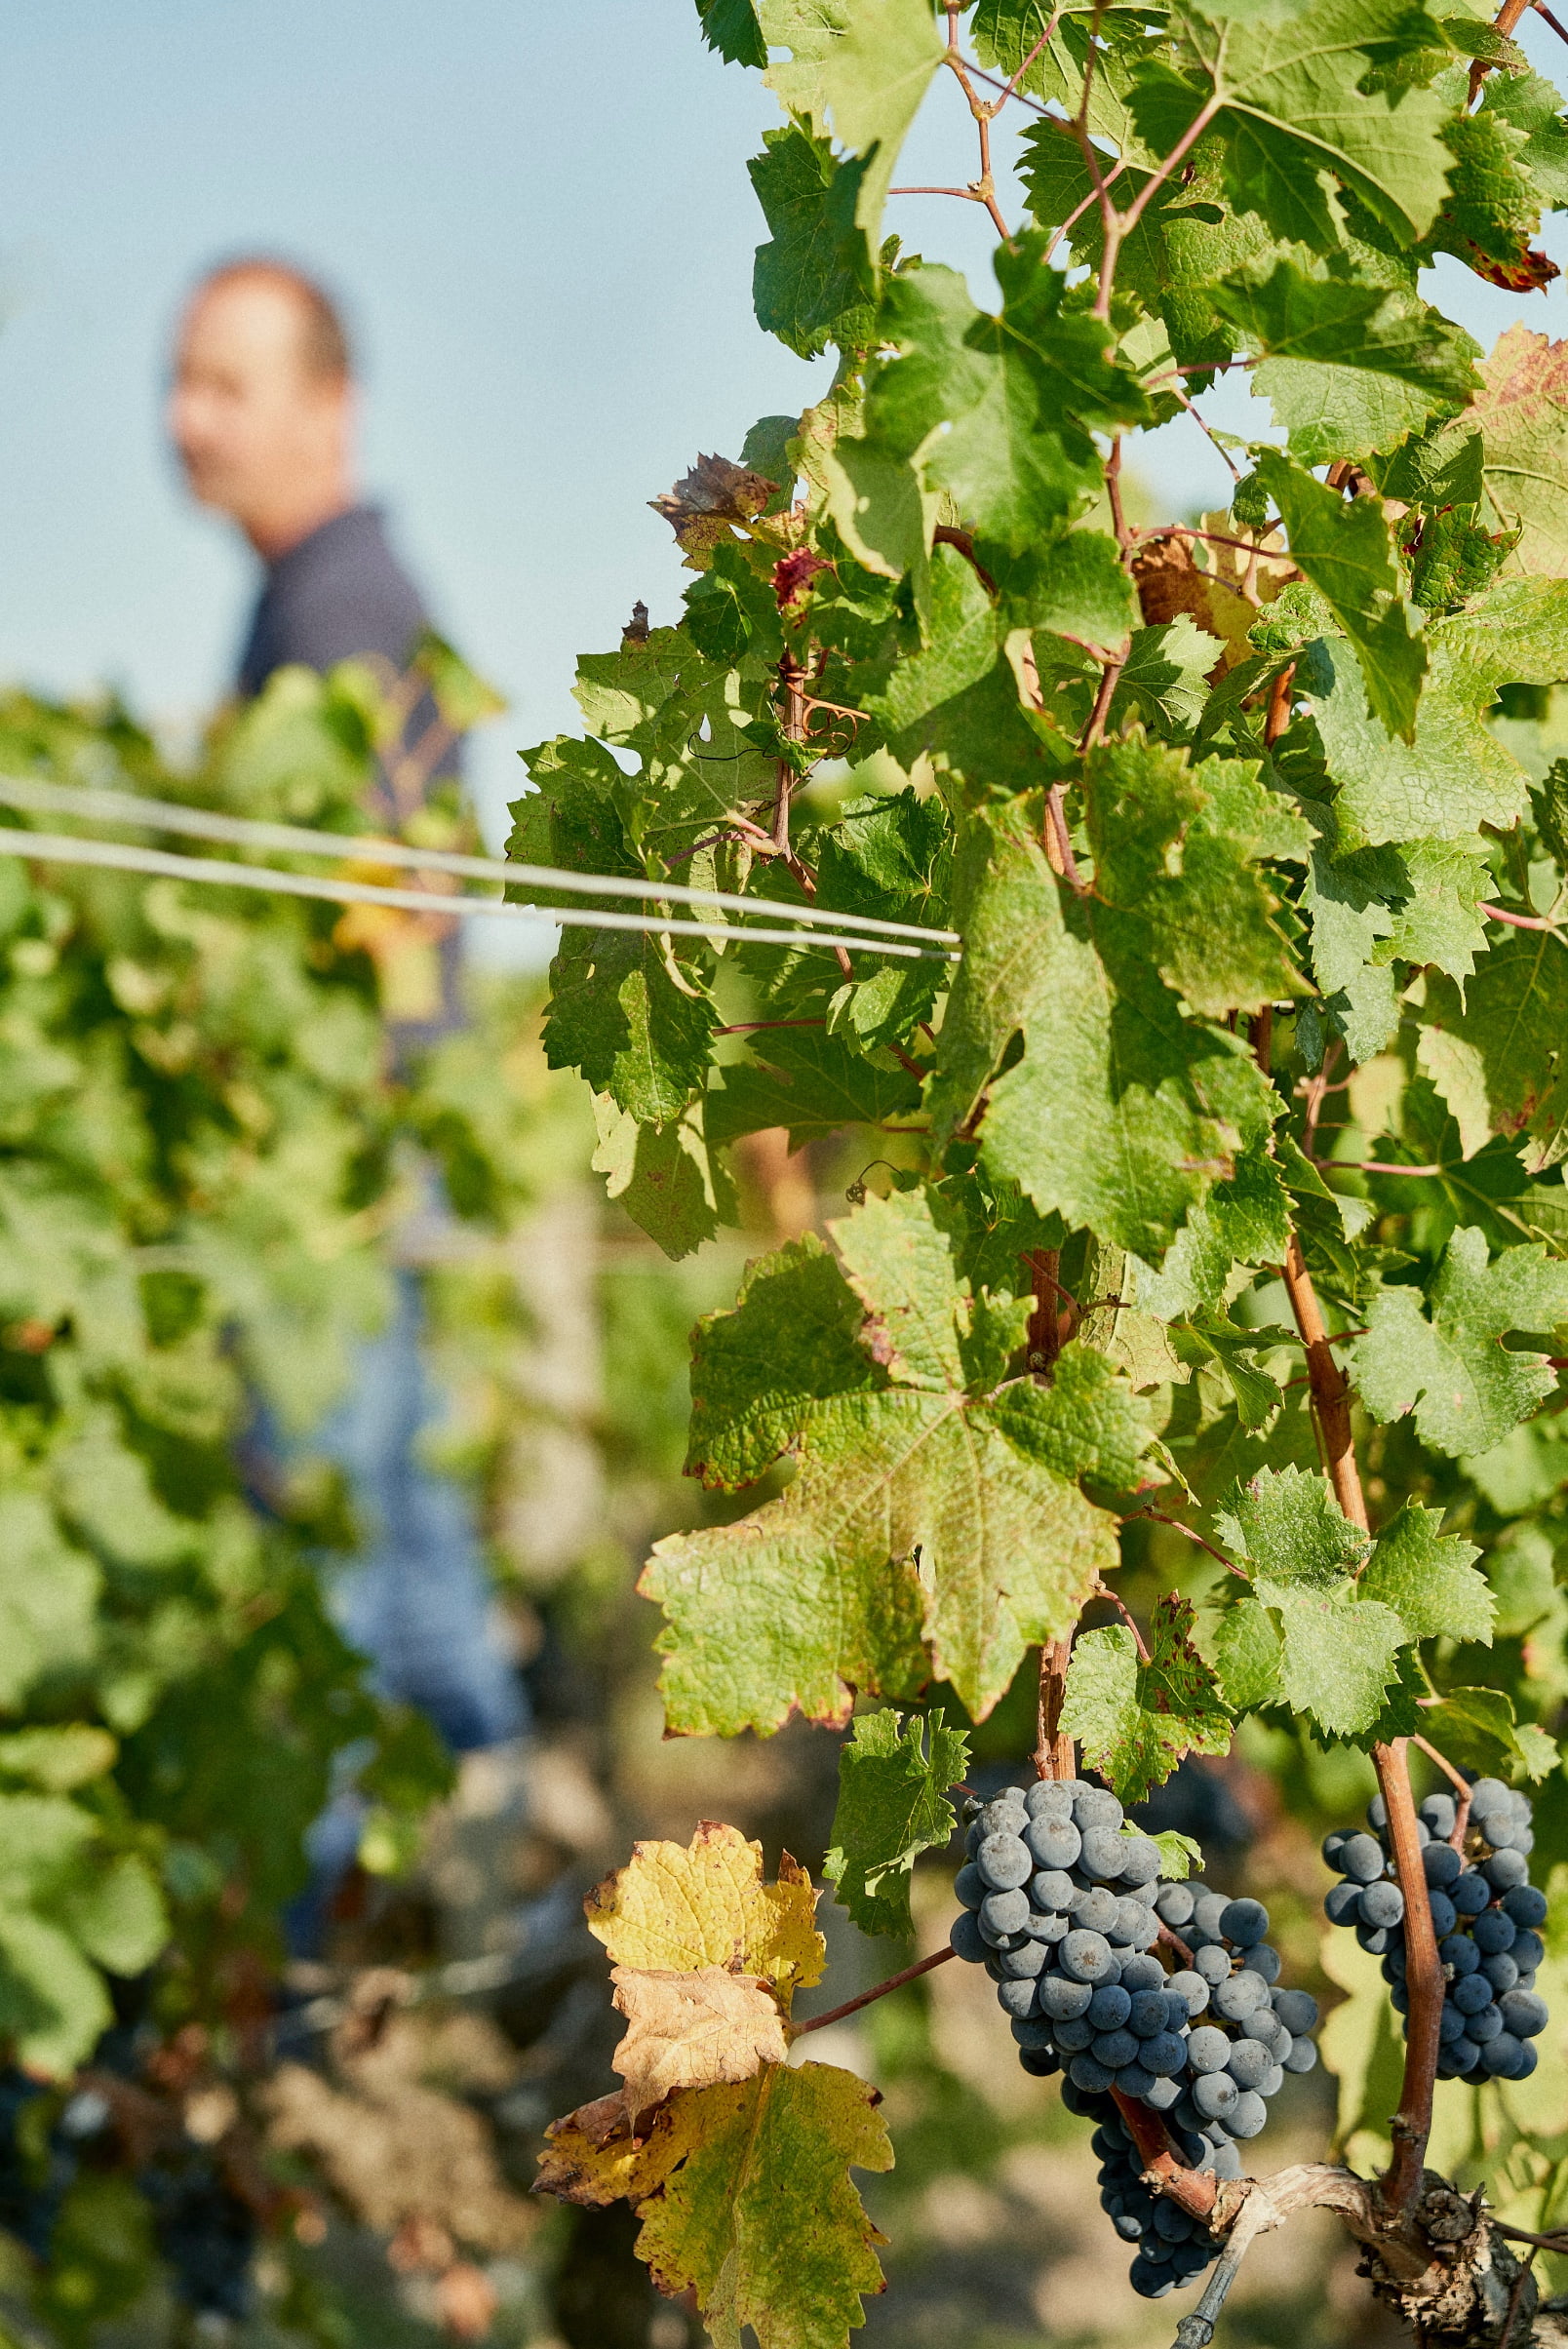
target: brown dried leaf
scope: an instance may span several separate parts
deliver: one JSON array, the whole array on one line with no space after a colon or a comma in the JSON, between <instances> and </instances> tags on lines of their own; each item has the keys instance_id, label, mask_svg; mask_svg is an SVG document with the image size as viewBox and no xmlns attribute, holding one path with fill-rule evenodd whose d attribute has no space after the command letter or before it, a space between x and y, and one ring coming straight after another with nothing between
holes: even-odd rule
<instances>
[{"instance_id":1,"label":"brown dried leaf","mask_svg":"<svg viewBox=\"0 0 1568 2349\"><path fill-rule=\"evenodd\" d=\"M641 2114L677 2089L746 2080L765 2061L784 2062L789 2043L776 2000L761 1980L715 1965L688 1972L614 1968L614 2007L627 2017L628 2028L611 2061L625 2080L628 2109Z\"/></svg>"},{"instance_id":2,"label":"brown dried leaf","mask_svg":"<svg viewBox=\"0 0 1568 2349\"><path fill-rule=\"evenodd\" d=\"M669 490L648 501L652 509L669 521L690 568L703 568L713 549L731 536L731 526L748 524L766 504L778 486L764 476L718 454L700 455L694 468Z\"/></svg>"},{"instance_id":3,"label":"brown dried leaf","mask_svg":"<svg viewBox=\"0 0 1568 2349\"><path fill-rule=\"evenodd\" d=\"M778 486L764 476L718 454L700 455L696 465L672 489L649 501L652 508L670 520L679 537L683 525L700 518L712 518L738 523L748 521L764 507Z\"/></svg>"},{"instance_id":4,"label":"brown dried leaf","mask_svg":"<svg viewBox=\"0 0 1568 2349\"><path fill-rule=\"evenodd\" d=\"M1468 265L1474 274L1509 291L1519 293L1542 291L1561 274L1559 267L1543 252L1522 243L1515 254L1504 261L1488 256L1471 240L1467 240L1471 248Z\"/></svg>"},{"instance_id":5,"label":"brown dried leaf","mask_svg":"<svg viewBox=\"0 0 1568 2349\"><path fill-rule=\"evenodd\" d=\"M656 2190L668 2165L662 2154L668 2135L668 2107L655 2116L647 2138L635 2136L625 2092L617 2091L582 2106L549 2125L532 2190L590 2207L603 2207L622 2197L635 2204Z\"/></svg>"},{"instance_id":6,"label":"brown dried leaf","mask_svg":"<svg viewBox=\"0 0 1568 2349\"><path fill-rule=\"evenodd\" d=\"M1187 541L1173 537L1155 540L1139 550L1132 567L1145 625L1160 627L1187 611L1208 635L1218 638L1226 647L1209 676L1211 682L1235 660L1246 656L1246 633L1257 613L1241 595L1198 568Z\"/></svg>"}]
</instances>

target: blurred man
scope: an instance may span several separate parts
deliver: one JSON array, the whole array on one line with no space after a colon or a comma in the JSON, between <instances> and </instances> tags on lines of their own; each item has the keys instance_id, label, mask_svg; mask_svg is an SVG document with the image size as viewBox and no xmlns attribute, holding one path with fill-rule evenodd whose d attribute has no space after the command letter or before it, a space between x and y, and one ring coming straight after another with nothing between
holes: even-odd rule
<instances>
[{"instance_id":1,"label":"blurred man","mask_svg":"<svg viewBox=\"0 0 1568 2349\"><path fill-rule=\"evenodd\" d=\"M344 325L326 293L296 270L268 258L235 260L198 286L179 325L168 425L194 497L236 523L266 568L236 682L241 697L255 697L277 669L295 662L322 672L345 657L370 657L396 674L404 671L427 622L421 598L388 545L378 512L360 500L355 466L357 389ZM347 1636L370 1658L382 1692L422 1707L459 1753L515 1737L527 1724L521 1684L492 1628L489 1584L473 1515L462 1489L420 1465L416 1439L438 1411L421 1354L422 1305L415 1273L401 1270L394 1322L362 1355L354 1392L314 1442L340 1462L351 1482L364 1547L337 1584L337 1614ZM330 1879L352 1853L353 1820L339 1809L318 1830L318 1873ZM383 803L377 822L411 812Z\"/></svg>"},{"instance_id":2,"label":"blurred man","mask_svg":"<svg viewBox=\"0 0 1568 2349\"><path fill-rule=\"evenodd\" d=\"M268 569L236 680L243 695L255 695L276 669L294 661L323 671L343 658L373 654L402 671L427 620L420 596L387 544L379 514L359 500L354 460L357 394L347 341L337 311L320 289L297 272L268 260L229 263L199 286L180 324L169 425L194 496L235 522Z\"/></svg>"}]
</instances>

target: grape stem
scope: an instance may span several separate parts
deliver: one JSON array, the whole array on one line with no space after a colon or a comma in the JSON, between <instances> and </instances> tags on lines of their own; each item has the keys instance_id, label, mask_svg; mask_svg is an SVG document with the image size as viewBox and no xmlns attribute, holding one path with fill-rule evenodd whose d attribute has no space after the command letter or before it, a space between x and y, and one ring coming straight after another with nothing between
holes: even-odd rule
<instances>
[{"instance_id":1,"label":"grape stem","mask_svg":"<svg viewBox=\"0 0 1568 2349\"><path fill-rule=\"evenodd\" d=\"M1213 2212L1220 2184L1212 2173L1190 2170L1171 2152L1162 2119L1140 2100L1112 2088L1112 2096L1144 2165L1144 2173L1169 2200L1207 2225Z\"/></svg>"},{"instance_id":2,"label":"grape stem","mask_svg":"<svg viewBox=\"0 0 1568 2349\"><path fill-rule=\"evenodd\" d=\"M1060 1729L1060 1718L1065 1703L1068 1669L1071 1653L1071 1637L1044 1643L1040 1651L1038 1706L1038 1742L1034 1760L1039 1780L1071 1780L1077 1777L1077 1753L1074 1739Z\"/></svg>"},{"instance_id":3,"label":"grape stem","mask_svg":"<svg viewBox=\"0 0 1568 2349\"><path fill-rule=\"evenodd\" d=\"M1378 2186L1386 2225L1402 2228L1421 2190L1424 2154L1431 2131L1444 1988L1427 1888L1408 1767L1408 1738L1373 1744L1372 1759L1385 1804L1395 1874L1403 1899L1409 2001L1405 2064L1399 2105L1391 2122L1392 2147L1390 2165ZM1349 1382L1335 1358L1298 1235L1292 1233L1283 1269L1284 1284L1305 1349L1313 1412L1329 1479L1345 1516L1366 1533L1371 1529L1354 1450Z\"/></svg>"},{"instance_id":4,"label":"grape stem","mask_svg":"<svg viewBox=\"0 0 1568 2349\"><path fill-rule=\"evenodd\" d=\"M836 2008L792 2026L790 2035L792 2040L833 2024L953 1958L957 1954L951 1945L947 1945Z\"/></svg>"},{"instance_id":5,"label":"grape stem","mask_svg":"<svg viewBox=\"0 0 1568 2349\"><path fill-rule=\"evenodd\" d=\"M1470 1784L1459 1770L1434 1746L1423 1737L1414 1734L1410 1742L1426 1754L1448 1778L1456 1790L1457 1798L1455 1828L1448 1840L1456 1851L1463 1853L1465 1837L1468 1830L1471 1791Z\"/></svg>"},{"instance_id":6,"label":"grape stem","mask_svg":"<svg viewBox=\"0 0 1568 2349\"><path fill-rule=\"evenodd\" d=\"M1225 2249L1195 2308L1179 2323L1173 2349L1208 2349L1223 2306L1246 2254L1256 2237L1279 2223L1267 2193L1249 2194L1233 2227Z\"/></svg>"}]
</instances>

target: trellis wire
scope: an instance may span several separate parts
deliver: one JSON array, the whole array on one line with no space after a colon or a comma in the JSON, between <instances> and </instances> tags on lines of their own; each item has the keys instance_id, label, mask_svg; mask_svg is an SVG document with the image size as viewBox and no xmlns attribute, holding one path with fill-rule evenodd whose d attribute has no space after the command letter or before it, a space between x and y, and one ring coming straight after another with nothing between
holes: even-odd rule
<instances>
[{"instance_id":1,"label":"trellis wire","mask_svg":"<svg viewBox=\"0 0 1568 2349\"><path fill-rule=\"evenodd\" d=\"M27 812L62 814L96 822L119 822L263 850L432 871L512 886L545 887L569 893L637 898L782 916L798 923L849 925L856 930L952 948L961 943L957 932L830 909L620 876L590 875L413 846L373 836L337 835L311 828L251 819L108 789L63 786L27 778L0 775L0 803ZM595 926L622 926L626 923L599 921Z\"/></svg>"},{"instance_id":2,"label":"trellis wire","mask_svg":"<svg viewBox=\"0 0 1568 2349\"><path fill-rule=\"evenodd\" d=\"M952 951L910 945L888 938L793 928L754 927L589 909L520 906L497 900L395 888L177 854L122 842L99 841L0 826L0 853L33 861L73 864L343 904L367 904L429 916L493 920L702 937L721 944L748 942L828 950L843 949L903 959L957 959Z\"/></svg>"}]
</instances>

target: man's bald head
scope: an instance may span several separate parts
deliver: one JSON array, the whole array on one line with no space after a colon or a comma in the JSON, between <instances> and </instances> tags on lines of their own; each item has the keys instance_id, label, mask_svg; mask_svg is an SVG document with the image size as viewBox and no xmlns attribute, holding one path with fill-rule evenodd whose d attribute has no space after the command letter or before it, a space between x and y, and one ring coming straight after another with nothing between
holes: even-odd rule
<instances>
[{"instance_id":1,"label":"man's bald head","mask_svg":"<svg viewBox=\"0 0 1568 2349\"><path fill-rule=\"evenodd\" d=\"M207 277L191 295L180 324L167 422L193 493L199 501L231 516L264 559L274 560L354 501L352 475L353 384L351 355L339 313L325 292L305 275L275 259L255 258L229 262Z\"/></svg>"}]
</instances>

